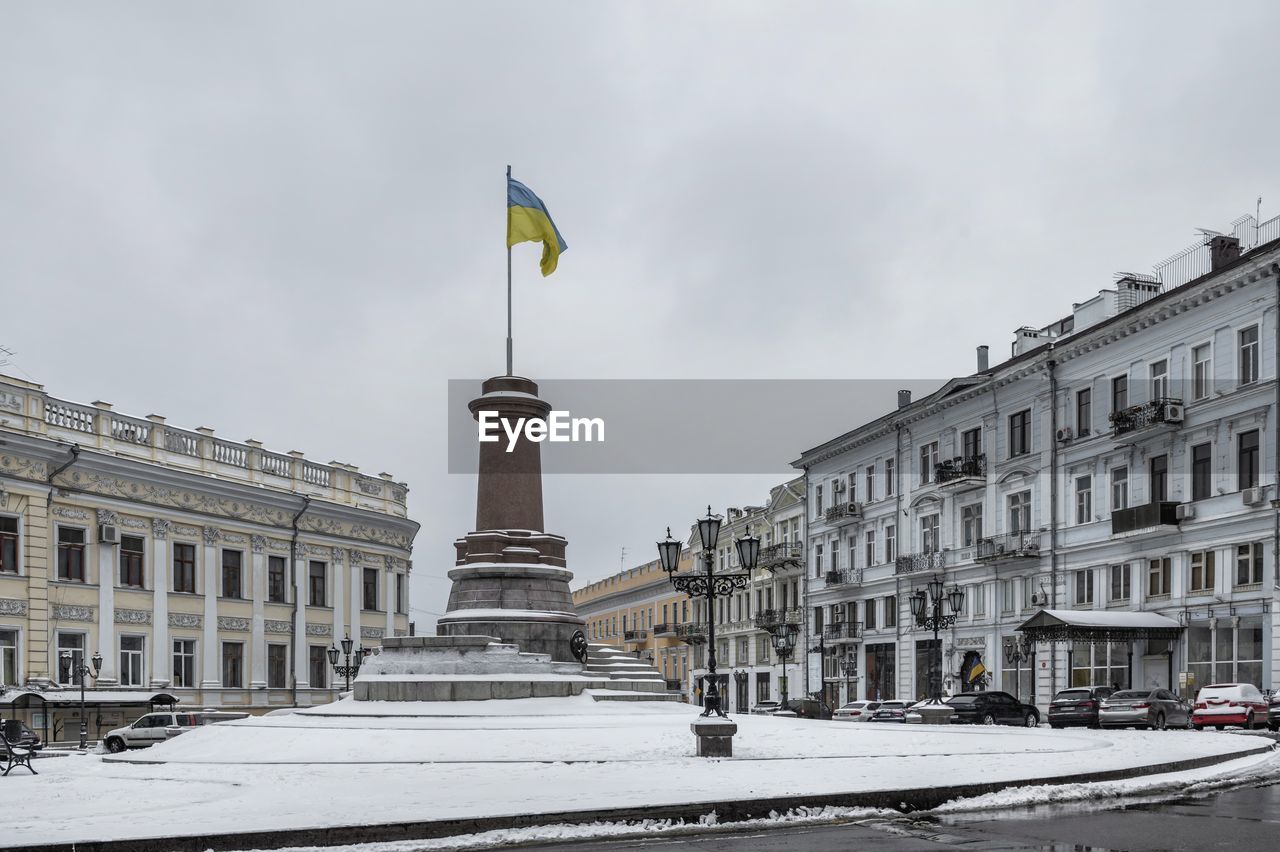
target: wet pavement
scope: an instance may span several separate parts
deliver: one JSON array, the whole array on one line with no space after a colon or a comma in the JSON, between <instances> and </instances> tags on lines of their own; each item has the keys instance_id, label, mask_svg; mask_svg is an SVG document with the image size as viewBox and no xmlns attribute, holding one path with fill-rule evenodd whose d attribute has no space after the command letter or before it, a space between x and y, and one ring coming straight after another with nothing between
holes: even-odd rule
<instances>
[{"instance_id":1,"label":"wet pavement","mask_svg":"<svg viewBox=\"0 0 1280 852\"><path fill-rule=\"evenodd\" d=\"M833 852L869 846L880 852L900 852L955 849L1003 852L1131 852L1228 850L1246 852L1280 849L1280 783L1165 801L1134 801L1124 805L1076 803L942 816L905 816L900 818L863 820L854 823L673 837L545 845L528 848L590 850L640 849L705 852Z\"/></svg>"}]
</instances>

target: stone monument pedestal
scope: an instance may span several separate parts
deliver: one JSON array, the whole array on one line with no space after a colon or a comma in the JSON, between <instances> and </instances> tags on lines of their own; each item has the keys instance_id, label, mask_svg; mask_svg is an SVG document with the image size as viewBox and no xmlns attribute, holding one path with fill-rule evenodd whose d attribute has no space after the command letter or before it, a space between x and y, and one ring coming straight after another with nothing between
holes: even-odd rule
<instances>
[{"instance_id":1,"label":"stone monument pedestal","mask_svg":"<svg viewBox=\"0 0 1280 852\"><path fill-rule=\"evenodd\" d=\"M706 757L732 757L732 739L738 728L736 723L727 719L700 718L690 724L697 741L697 756Z\"/></svg>"}]
</instances>

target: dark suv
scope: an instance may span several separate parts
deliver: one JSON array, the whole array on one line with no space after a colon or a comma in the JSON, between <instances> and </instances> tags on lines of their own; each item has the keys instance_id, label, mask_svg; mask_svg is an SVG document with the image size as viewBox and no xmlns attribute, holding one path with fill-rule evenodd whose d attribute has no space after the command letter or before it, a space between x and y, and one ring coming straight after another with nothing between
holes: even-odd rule
<instances>
[{"instance_id":1,"label":"dark suv","mask_svg":"<svg viewBox=\"0 0 1280 852\"><path fill-rule=\"evenodd\" d=\"M984 692L967 692L956 695L945 702L955 710L951 720L953 724L1013 725L1035 727L1040 723L1040 714L1035 706L1021 703L1010 694L999 691L986 691Z\"/></svg>"},{"instance_id":2,"label":"dark suv","mask_svg":"<svg viewBox=\"0 0 1280 852\"><path fill-rule=\"evenodd\" d=\"M827 720L832 719L833 711L824 702L811 698L791 699L787 701L786 708L800 718Z\"/></svg>"},{"instance_id":3,"label":"dark suv","mask_svg":"<svg viewBox=\"0 0 1280 852\"><path fill-rule=\"evenodd\" d=\"M1087 726L1093 728L1099 727L1099 704L1115 691L1110 687L1095 686L1065 689L1055 695L1050 705L1048 716L1048 720L1052 728L1061 728L1067 726Z\"/></svg>"}]
</instances>

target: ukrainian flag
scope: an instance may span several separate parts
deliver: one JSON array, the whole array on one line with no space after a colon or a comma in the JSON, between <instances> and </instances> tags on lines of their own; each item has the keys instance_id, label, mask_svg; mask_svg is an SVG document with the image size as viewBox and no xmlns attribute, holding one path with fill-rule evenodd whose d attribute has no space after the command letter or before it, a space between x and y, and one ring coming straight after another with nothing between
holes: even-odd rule
<instances>
[{"instance_id":1,"label":"ukrainian flag","mask_svg":"<svg viewBox=\"0 0 1280 852\"><path fill-rule=\"evenodd\" d=\"M540 265L543 276L549 276L556 269L559 255L568 248L552 220L543 202L524 185L508 176L508 217L507 244L508 248L522 242L542 242L544 247Z\"/></svg>"}]
</instances>

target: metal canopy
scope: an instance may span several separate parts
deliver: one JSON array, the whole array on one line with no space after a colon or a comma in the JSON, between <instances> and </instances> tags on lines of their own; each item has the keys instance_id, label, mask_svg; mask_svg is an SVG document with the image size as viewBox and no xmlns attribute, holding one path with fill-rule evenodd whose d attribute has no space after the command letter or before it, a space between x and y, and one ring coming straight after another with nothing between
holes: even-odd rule
<instances>
[{"instance_id":1,"label":"metal canopy","mask_svg":"<svg viewBox=\"0 0 1280 852\"><path fill-rule=\"evenodd\" d=\"M86 690L84 694L84 702L86 706L101 707L105 706L176 705L180 699L169 692ZM46 690L17 690L0 695L0 704L9 704L16 709L28 709L40 706L67 707L78 707L81 701L79 689Z\"/></svg>"},{"instance_id":2,"label":"metal canopy","mask_svg":"<svg viewBox=\"0 0 1280 852\"><path fill-rule=\"evenodd\" d=\"M1118 643L1144 639L1171 640L1179 638L1185 628L1175 620L1155 613L1139 612L1109 612L1089 610L1042 610L1015 629L1032 641L1041 642Z\"/></svg>"}]
</instances>

